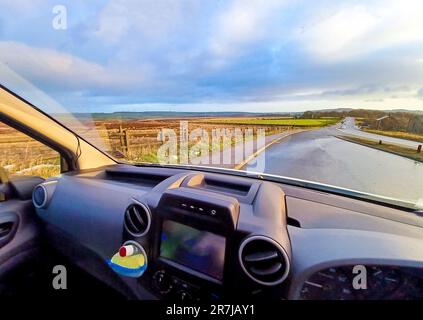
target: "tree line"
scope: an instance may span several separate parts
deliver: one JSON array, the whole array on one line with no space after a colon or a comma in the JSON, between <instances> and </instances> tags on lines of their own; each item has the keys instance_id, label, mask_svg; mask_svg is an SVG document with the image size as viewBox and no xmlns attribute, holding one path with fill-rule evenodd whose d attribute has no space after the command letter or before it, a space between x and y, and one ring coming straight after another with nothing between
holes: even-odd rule
<instances>
[{"instance_id":1,"label":"tree line","mask_svg":"<svg viewBox=\"0 0 423 320\"><path fill-rule=\"evenodd\" d=\"M338 117L342 118L347 117L352 117L359 118L362 126L371 129L393 131L400 131L423 134L423 115L410 112L390 112L378 110L355 109L353 110L310 111L304 112L300 118L309 118Z\"/></svg>"}]
</instances>

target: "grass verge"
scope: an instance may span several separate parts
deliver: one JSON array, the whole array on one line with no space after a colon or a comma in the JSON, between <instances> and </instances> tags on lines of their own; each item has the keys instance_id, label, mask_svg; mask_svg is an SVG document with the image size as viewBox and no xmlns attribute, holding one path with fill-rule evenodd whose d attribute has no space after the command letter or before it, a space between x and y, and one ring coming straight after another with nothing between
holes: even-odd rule
<instances>
[{"instance_id":1,"label":"grass verge","mask_svg":"<svg viewBox=\"0 0 423 320\"><path fill-rule=\"evenodd\" d=\"M416 161L423 162L423 151L419 153L415 150L408 148L401 147L396 145L384 143L380 145L378 141L349 136L336 136L339 138L351 142L370 147L379 150L387 152L408 158Z\"/></svg>"},{"instance_id":2,"label":"grass verge","mask_svg":"<svg viewBox=\"0 0 423 320\"><path fill-rule=\"evenodd\" d=\"M253 118L243 119L241 118L229 119L215 119L207 121L208 123L219 124L244 125L250 125L273 126L281 126L304 127L322 127L335 124L342 119L336 118L331 118L309 119L294 119L278 118L280 119L270 118L267 119L263 118Z\"/></svg>"},{"instance_id":3,"label":"grass verge","mask_svg":"<svg viewBox=\"0 0 423 320\"><path fill-rule=\"evenodd\" d=\"M410 140L423 143L423 135L419 134L410 133L399 131L388 131L380 130L364 129L362 130L371 133L382 135L395 138Z\"/></svg>"}]
</instances>

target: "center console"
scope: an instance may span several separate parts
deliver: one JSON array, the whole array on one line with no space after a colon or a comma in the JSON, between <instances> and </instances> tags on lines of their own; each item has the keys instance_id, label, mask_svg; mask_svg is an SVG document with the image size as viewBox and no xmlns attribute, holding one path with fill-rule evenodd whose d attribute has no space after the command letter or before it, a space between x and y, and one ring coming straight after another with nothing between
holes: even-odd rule
<instances>
[{"instance_id":1,"label":"center console","mask_svg":"<svg viewBox=\"0 0 423 320\"><path fill-rule=\"evenodd\" d=\"M186 177L178 182L141 202L136 201L128 207L125 217L124 239L138 242L144 249L148 259L148 267L144 275L137 280L161 299L184 300L211 300L233 295L242 296L262 295L271 290L283 290L283 283L289 274L291 255L291 249L287 231L284 194L280 188L272 183L239 181L232 179L230 184L213 175L194 174Z\"/></svg>"}]
</instances>

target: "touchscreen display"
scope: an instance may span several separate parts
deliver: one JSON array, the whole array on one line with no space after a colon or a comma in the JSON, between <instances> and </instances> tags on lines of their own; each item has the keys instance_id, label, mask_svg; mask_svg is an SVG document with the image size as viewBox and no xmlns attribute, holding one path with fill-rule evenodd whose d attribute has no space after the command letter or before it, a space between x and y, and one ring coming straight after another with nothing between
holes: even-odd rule
<instances>
[{"instance_id":1,"label":"touchscreen display","mask_svg":"<svg viewBox=\"0 0 423 320\"><path fill-rule=\"evenodd\" d=\"M160 256L168 259L217 279L222 280L224 263L225 247L225 238L221 236L205 231L201 231L191 227L172 221L166 220L163 224L160 251Z\"/></svg>"}]
</instances>

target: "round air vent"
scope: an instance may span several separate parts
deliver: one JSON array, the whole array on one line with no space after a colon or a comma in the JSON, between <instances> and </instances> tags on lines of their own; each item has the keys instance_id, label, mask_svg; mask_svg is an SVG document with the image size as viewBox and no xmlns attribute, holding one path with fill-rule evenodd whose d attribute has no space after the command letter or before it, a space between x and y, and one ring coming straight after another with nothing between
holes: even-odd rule
<instances>
[{"instance_id":1,"label":"round air vent","mask_svg":"<svg viewBox=\"0 0 423 320\"><path fill-rule=\"evenodd\" d=\"M253 236L244 240L241 245L239 251L239 259L241 266L246 274L253 280L258 283L263 285L272 286L279 284L288 276L290 265L289 258L286 252L280 244L270 238L262 236Z\"/></svg>"},{"instance_id":2,"label":"round air vent","mask_svg":"<svg viewBox=\"0 0 423 320\"><path fill-rule=\"evenodd\" d=\"M37 208L41 208L45 206L47 201L47 199L48 197L46 188L42 185L39 185L34 188L32 196L34 206Z\"/></svg>"},{"instance_id":3,"label":"round air vent","mask_svg":"<svg viewBox=\"0 0 423 320\"><path fill-rule=\"evenodd\" d=\"M45 182L35 187L32 194L32 200L35 207L39 209L46 208L52 197L55 190L57 183L56 179L55 181L51 181Z\"/></svg>"},{"instance_id":4,"label":"round air vent","mask_svg":"<svg viewBox=\"0 0 423 320\"><path fill-rule=\"evenodd\" d=\"M148 231L150 227L151 220L151 216L148 207L143 204L139 203L134 203L127 207L124 218L124 226L127 231L133 236L138 237L145 235Z\"/></svg>"}]
</instances>

